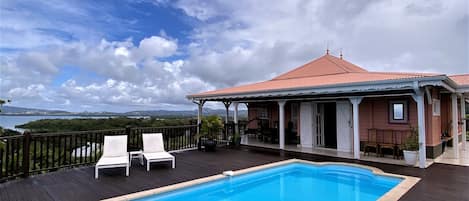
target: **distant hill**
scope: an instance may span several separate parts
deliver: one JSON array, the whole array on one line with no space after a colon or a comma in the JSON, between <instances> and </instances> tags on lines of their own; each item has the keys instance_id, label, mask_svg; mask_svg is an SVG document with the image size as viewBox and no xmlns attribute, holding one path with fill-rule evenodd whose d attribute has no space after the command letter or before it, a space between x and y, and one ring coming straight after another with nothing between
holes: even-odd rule
<instances>
[{"instance_id":1,"label":"distant hill","mask_svg":"<svg viewBox=\"0 0 469 201\"><path fill-rule=\"evenodd\" d=\"M42 109L28 108L9 106L3 106L0 115L52 115L83 116L146 116L177 117L192 117L197 115L197 110L181 110L177 111L167 110L155 110L133 111L121 113L113 112L71 112L59 110L50 110ZM205 115L225 115L226 111L222 109L216 109L204 108L203 113ZM239 110L239 117L247 117L247 110ZM233 116L233 111L230 111L230 115Z\"/></svg>"},{"instance_id":2,"label":"distant hill","mask_svg":"<svg viewBox=\"0 0 469 201\"><path fill-rule=\"evenodd\" d=\"M187 117L196 116L197 114L197 110L183 110L179 111L161 110L150 110L146 111L134 111L123 113L122 114L122 115L131 116L180 116ZM206 115L220 115L222 116L226 114L226 111L222 109L213 109L207 108L203 110L203 114ZM243 116L247 117L247 111L245 110L240 110L238 113L239 116L243 117ZM234 111L230 111L230 115L232 116Z\"/></svg>"},{"instance_id":3,"label":"distant hill","mask_svg":"<svg viewBox=\"0 0 469 201\"><path fill-rule=\"evenodd\" d=\"M11 106L2 106L1 110L2 112L1 113L2 115L7 114L13 114L36 115L66 115L70 114L70 112L59 110L49 110L43 109L27 108Z\"/></svg>"}]
</instances>

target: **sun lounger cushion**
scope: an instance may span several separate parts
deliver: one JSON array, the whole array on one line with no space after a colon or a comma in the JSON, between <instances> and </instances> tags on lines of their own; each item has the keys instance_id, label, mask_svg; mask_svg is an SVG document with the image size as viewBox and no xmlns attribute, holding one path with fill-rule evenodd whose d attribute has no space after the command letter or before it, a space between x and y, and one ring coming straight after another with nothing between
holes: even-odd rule
<instances>
[{"instance_id":1,"label":"sun lounger cushion","mask_svg":"<svg viewBox=\"0 0 469 201\"><path fill-rule=\"evenodd\" d=\"M103 157L98 161L96 165L99 166L113 165L120 164L125 164L129 163L129 157L127 156L120 156L118 157Z\"/></svg>"},{"instance_id":2,"label":"sun lounger cushion","mask_svg":"<svg viewBox=\"0 0 469 201\"><path fill-rule=\"evenodd\" d=\"M104 140L104 146L103 157L110 157L123 156L127 155L127 136L106 136Z\"/></svg>"},{"instance_id":3,"label":"sun lounger cushion","mask_svg":"<svg viewBox=\"0 0 469 201\"><path fill-rule=\"evenodd\" d=\"M146 153L165 152L162 134L160 133L156 133L154 134L146 134L142 135L144 148L143 152Z\"/></svg>"},{"instance_id":4,"label":"sun lounger cushion","mask_svg":"<svg viewBox=\"0 0 469 201\"><path fill-rule=\"evenodd\" d=\"M172 155L166 152L156 152L154 153L144 153L145 158L149 160L157 159L170 158L175 158Z\"/></svg>"}]
</instances>

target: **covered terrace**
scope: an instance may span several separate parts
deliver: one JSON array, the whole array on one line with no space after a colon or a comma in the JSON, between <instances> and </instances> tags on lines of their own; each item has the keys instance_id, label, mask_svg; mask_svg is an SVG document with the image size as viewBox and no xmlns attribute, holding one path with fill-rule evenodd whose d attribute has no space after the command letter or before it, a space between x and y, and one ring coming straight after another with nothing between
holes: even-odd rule
<instances>
[{"instance_id":1,"label":"covered terrace","mask_svg":"<svg viewBox=\"0 0 469 201\"><path fill-rule=\"evenodd\" d=\"M448 144L458 148L460 143L464 151L466 146L466 135L461 135L466 129L464 117L469 88L469 75L449 76L442 74L416 73L370 72L343 59L328 54L279 76L267 81L189 95L188 98L199 106L199 125L204 104L208 101L223 102L227 111L226 121L228 122L228 110L233 104L234 116L234 124L238 126L238 104L247 104L249 117L246 131L250 134L249 128L260 130L263 126L270 128L270 137L260 136L261 140L253 135L248 135L243 142L248 145L276 148L283 150L293 150L340 157L403 164L401 153L406 140L412 129L418 131L418 166L423 169L443 153L444 146ZM384 158L383 145L388 145L393 158ZM372 151L368 151L366 145L372 143L378 143ZM460 151L454 148L454 157L458 159ZM441 135L446 131L445 136Z\"/></svg>"}]
</instances>

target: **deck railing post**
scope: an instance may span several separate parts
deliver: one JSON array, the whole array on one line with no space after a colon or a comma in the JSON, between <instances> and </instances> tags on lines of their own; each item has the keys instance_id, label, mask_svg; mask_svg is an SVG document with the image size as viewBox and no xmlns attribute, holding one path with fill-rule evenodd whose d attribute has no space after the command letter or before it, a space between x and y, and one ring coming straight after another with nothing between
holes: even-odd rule
<instances>
[{"instance_id":1,"label":"deck railing post","mask_svg":"<svg viewBox=\"0 0 469 201\"><path fill-rule=\"evenodd\" d=\"M24 132L23 143L23 154L22 161L23 175L24 177L28 177L29 175L30 157L30 151L29 147L30 147L31 134L28 132Z\"/></svg>"},{"instance_id":2,"label":"deck railing post","mask_svg":"<svg viewBox=\"0 0 469 201\"><path fill-rule=\"evenodd\" d=\"M130 127L132 126L127 126L129 125L125 126L125 134L127 137L127 146L128 144L127 148L128 150L132 148L133 146L132 141L133 143L131 133L132 128Z\"/></svg>"},{"instance_id":3,"label":"deck railing post","mask_svg":"<svg viewBox=\"0 0 469 201\"><path fill-rule=\"evenodd\" d=\"M202 123L203 125L202 121L199 121L197 125L198 125L197 128L197 132L195 136L196 136L197 147L199 151L202 150L202 143L201 141L202 139L201 135ZM210 132L209 130L208 132Z\"/></svg>"}]
</instances>

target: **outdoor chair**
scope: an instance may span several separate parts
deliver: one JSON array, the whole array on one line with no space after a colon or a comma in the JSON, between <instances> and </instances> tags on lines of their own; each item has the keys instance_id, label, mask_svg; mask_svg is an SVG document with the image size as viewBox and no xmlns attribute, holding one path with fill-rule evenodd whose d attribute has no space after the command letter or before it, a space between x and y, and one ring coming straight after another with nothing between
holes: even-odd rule
<instances>
[{"instance_id":1,"label":"outdoor chair","mask_svg":"<svg viewBox=\"0 0 469 201\"><path fill-rule=\"evenodd\" d=\"M366 141L364 141L364 155L370 154L370 149L374 150L377 156L379 155L379 146L377 140L377 129L368 129L368 140Z\"/></svg>"},{"instance_id":2,"label":"outdoor chair","mask_svg":"<svg viewBox=\"0 0 469 201\"><path fill-rule=\"evenodd\" d=\"M399 134L395 136L396 142L395 148L396 150L396 154L395 158L398 159L403 159L404 142L408 137L410 130L402 130L397 133Z\"/></svg>"},{"instance_id":3,"label":"outdoor chair","mask_svg":"<svg viewBox=\"0 0 469 201\"><path fill-rule=\"evenodd\" d=\"M396 155L396 150L395 135L393 130L387 129L377 130L377 138L376 136L378 143L379 153L381 157L384 157L384 150L388 150L392 152L393 158L396 158L397 154Z\"/></svg>"},{"instance_id":4,"label":"outdoor chair","mask_svg":"<svg viewBox=\"0 0 469 201\"><path fill-rule=\"evenodd\" d=\"M143 156L146 161L146 167L148 172L150 169L150 163L154 162L171 161L172 163L172 168L175 168L175 157L167 152L166 152L164 148L163 137L161 133L151 133L147 134L142 134L143 144Z\"/></svg>"},{"instance_id":5,"label":"outdoor chair","mask_svg":"<svg viewBox=\"0 0 469 201\"><path fill-rule=\"evenodd\" d=\"M104 147L103 154L96 164L95 167L95 179L98 179L99 173L99 169L111 168L122 167L126 167L126 176L129 176L129 165L130 167L129 156L127 150L127 136L123 135L117 136L104 136Z\"/></svg>"}]
</instances>

